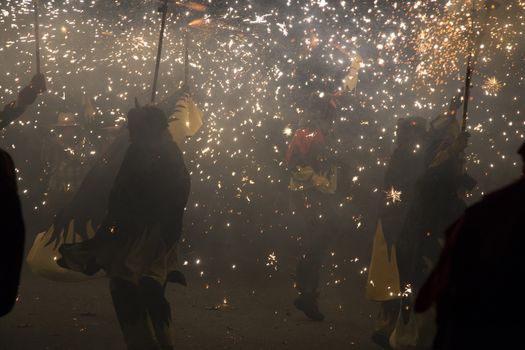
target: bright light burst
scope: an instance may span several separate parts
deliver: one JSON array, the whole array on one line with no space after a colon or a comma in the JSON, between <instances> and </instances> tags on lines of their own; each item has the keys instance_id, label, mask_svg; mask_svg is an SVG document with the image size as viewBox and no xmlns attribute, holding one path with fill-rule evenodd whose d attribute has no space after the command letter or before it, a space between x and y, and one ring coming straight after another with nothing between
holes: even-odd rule
<instances>
[{"instance_id":1,"label":"bright light burst","mask_svg":"<svg viewBox=\"0 0 525 350\"><path fill-rule=\"evenodd\" d=\"M494 96L498 94L502 88L503 84L495 77L491 77L487 79L486 79L482 87L486 95Z\"/></svg>"},{"instance_id":2,"label":"bright light burst","mask_svg":"<svg viewBox=\"0 0 525 350\"><path fill-rule=\"evenodd\" d=\"M385 191L387 200L392 201L394 204L398 202L401 202L401 199L402 191L397 191L394 187L390 187L392 188L388 191Z\"/></svg>"},{"instance_id":3,"label":"bright light burst","mask_svg":"<svg viewBox=\"0 0 525 350\"><path fill-rule=\"evenodd\" d=\"M407 73L403 63L415 70L417 79L411 81L416 90L422 90L432 93L442 86L464 80L465 66L469 53L473 53L476 61L476 69L482 69L496 60L510 69L514 68L516 52L523 37L524 1L458 0L450 0L445 3L437 1L424 5L420 2L409 2L399 7L409 15L399 20L398 31L391 34L383 45L393 57L392 62L398 64L396 81L410 81L401 77Z\"/></svg>"}]
</instances>

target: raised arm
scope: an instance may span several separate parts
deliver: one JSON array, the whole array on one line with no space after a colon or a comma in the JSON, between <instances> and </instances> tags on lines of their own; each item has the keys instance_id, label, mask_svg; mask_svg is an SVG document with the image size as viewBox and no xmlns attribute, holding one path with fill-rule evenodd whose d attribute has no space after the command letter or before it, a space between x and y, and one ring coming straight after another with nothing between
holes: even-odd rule
<instances>
[{"instance_id":1,"label":"raised arm","mask_svg":"<svg viewBox=\"0 0 525 350\"><path fill-rule=\"evenodd\" d=\"M13 101L6 105L2 111L0 111L0 129L2 129L21 116L25 111L27 107L34 103L38 95L46 90L45 76L42 74L35 74L31 80L30 84L22 89L19 93L16 101Z\"/></svg>"}]
</instances>

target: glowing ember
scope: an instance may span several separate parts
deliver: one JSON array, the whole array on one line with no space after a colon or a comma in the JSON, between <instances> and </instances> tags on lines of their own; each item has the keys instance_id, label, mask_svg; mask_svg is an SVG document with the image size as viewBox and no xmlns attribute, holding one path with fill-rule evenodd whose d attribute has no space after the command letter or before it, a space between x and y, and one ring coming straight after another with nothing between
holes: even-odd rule
<instances>
[{"instance_id":1,"label":"glowing ember","mask_svg":"<svg viewBox=\"0 0 525 350\"><path fill-rule=\"evenodd\" d=\"M498 94L502 88L503 84L495 77L491 77L487 79L486 79L482 87L486 95L494 96Z\"/></svg>"},{"instance_id":2,"label":"glowing ember","mask_svg":"<svg viewBox=\"0 0 525 350\"><path fill-rule=\"evenodd\" d=\"M391 200L393 202L391 203L401 202L401 196L402 192L400 191L395 190L394 187L390 187L392 188L388 191L385 191L387 200Z\"/></svg>"}]
</instances>

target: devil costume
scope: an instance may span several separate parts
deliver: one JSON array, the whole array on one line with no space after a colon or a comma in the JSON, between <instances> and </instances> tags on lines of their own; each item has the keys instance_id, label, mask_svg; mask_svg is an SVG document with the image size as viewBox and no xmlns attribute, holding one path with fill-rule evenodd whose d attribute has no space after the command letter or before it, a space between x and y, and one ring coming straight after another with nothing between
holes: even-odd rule
<instances>
[{"instance_id":1,"label":"devil costume","mask_svg":"<svg viewBox=\"0 0 525 350\"><path fill-rule=\"evenodd\" d=\"M182 219L190 188L190 179L180 150L167 131L167 121L163 112L154 107L144 107L131 110L127 117L131 140L110 194L107 213L94 238L78 244L61 245L62 258L59 263L63 266L91 275L102 268L110 278L110 288L116 312L129 349L171 349L173 345L169 329L170 321L170 306L164 295L164 289L170 274L176 267L176 244L182 232Z\"/></svg>"}]
</instances>

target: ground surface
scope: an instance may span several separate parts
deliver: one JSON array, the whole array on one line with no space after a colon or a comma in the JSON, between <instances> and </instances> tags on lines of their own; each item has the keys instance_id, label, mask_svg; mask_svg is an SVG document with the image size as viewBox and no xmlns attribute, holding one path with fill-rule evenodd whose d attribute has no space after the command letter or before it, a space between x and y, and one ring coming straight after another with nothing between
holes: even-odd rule
<instances>
[{"instance_id":1,"label":"ground surface","mask_svg":"<svg viewBox=\"0 0 525 350\"><path fill-rule=\"evenodd\" d=\"M255 288L251 276L246 276L249 287L243 286L242 272L234 282L228 280L227 287L201 288L199 278L190 278L190 286L186 288L171 284L167 291L173 310L177 349L379 349L368 340L373 323L371 316L376 308L364 300L362 281L358 279L345 284L347 288L327 289L321 299L321 305L326 315L326 321L319 323L309 321L290 305L295 293L286 278L275 278L264 280ZM8 316L0 320L0 350L48 349L59 350L124 349L123 343L112 308L106 279L71 284L52 282L36 276L26 269L23 275L19 300L14 311ZM227 295L227 304L222 303Z\"/></svg>"}]
</instances>

